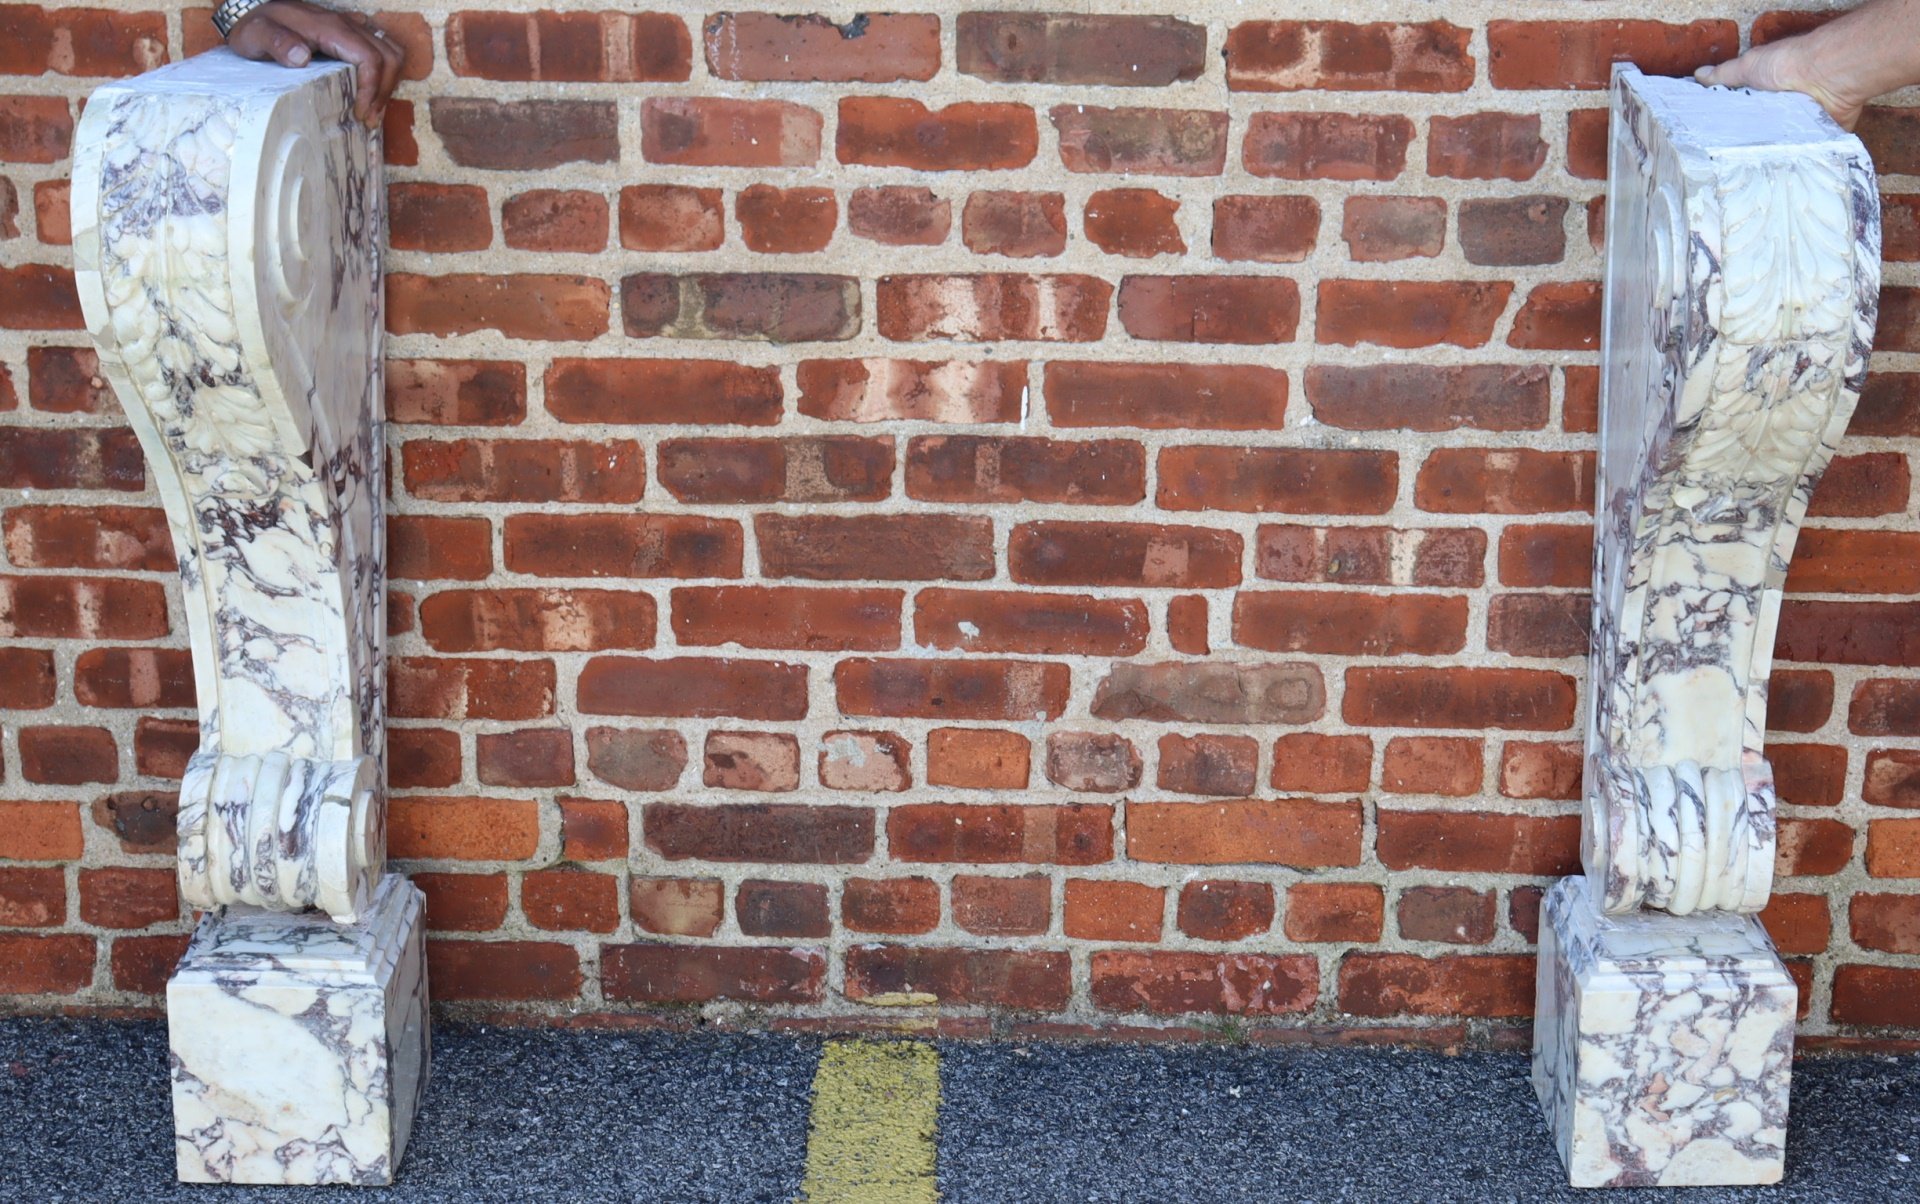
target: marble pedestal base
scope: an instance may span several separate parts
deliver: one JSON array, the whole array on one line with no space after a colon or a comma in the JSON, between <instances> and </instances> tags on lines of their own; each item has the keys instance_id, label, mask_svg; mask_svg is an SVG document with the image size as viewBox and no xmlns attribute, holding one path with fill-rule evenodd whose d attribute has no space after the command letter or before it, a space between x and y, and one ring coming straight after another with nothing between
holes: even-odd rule
<instances>
[{"instance_id":1,"label":"marble pedestal base","mask_svg":"<svg viewBox=\"0 0 1920 1204\"><path fill-rule=\"evenodd\" d=\"M360 922L340 926L321 913L284 914L234 906L203 919L168 986L168 1006L178 1178L183 1181L267 1184L383 1184L392 1182L427 1078L429 1053L422 894L400 874L384 876Z\"/></svg>"},{"instance_id":2,"label":"marble pedestal base","mask_svg":"<svg viewBox=\"0 0 1920 1204\"><path fill-rule=\"evenodd\" d=\"M1729 913L1600 915L1582 877L1561 880L1548 894L1542 913L1532 1079L1574 1187L1749 1185L1775 1183L1782 1177L1797 989L1756 918Z\"/></svg>"}]
</instances>

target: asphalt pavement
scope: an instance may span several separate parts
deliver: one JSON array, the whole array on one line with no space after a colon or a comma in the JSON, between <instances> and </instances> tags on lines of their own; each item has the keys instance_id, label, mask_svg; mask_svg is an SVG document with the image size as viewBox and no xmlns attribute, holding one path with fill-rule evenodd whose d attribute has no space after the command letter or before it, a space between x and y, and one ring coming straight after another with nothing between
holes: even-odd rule
<instances>
[{"instance_id":1,"label":"asphalt pavement","mask_svg":"<svg viewBox=\"0 0 1920 1204\"><path fill-rule=\"evenodd\" d=\"M1787 1181L1774 1189L1577 1193L1567 1190L1527 1084L1524 1054L1348 1048L938 1042L937 1186L942 1201L1589 1201L1920 1201L1920 1056L1803 1058L1796 1064ZM174 1183L164 1027L155 1021L0 1020L0 1201L461 1201L793 1201L806 1181L813 1084L826 1040L797 1036L436 1026L434 1075L397 1183L391 1189L190 1187Z\"/></svg>"}]
</instances>

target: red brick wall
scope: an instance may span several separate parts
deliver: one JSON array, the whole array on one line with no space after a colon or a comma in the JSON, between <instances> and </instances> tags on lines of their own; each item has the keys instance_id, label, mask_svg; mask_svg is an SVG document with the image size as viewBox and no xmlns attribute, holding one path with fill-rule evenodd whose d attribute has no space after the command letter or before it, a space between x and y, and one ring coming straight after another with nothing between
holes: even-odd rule
<instances>
[{"instance_id":1,"label":"red brick wall","mask_svg":"<svg viewBox=\"0 0 1920 1204\"><path fill-rule=\"evenodd\" d=\"M1742 2L1367 7L1380 24L1260 19L1262 6L1203 0L1172 16L1005 17L946 1L844 23L663 2L647 13L405 5L382 19L415 55L391 115L392 849L429 895L435 996L553 1012L736 1000L784 1017L900 1018L883 1004L936 995L954 1010L1114 1028L1223 1014L1314 1027L1525 1021L1540 889L1573 868L1594 439L1604 80L1613 57L1678 72L1804 22ZM85 349L69 276L64 179L75 107L96 82L208 44L204 8L143 12L0 7L0 703L0 986L22 1008L150 1005L185 934L170 875L170 792L194 740L192 684L166 534L135 445ZM1910 514L1919 420L1919 109L1889 107L1862 128L1886 177L1888 277L1874 383L1814 509L1782 620L1773 753L1784 797L1779 892L1766 920L1805 984L1808 1034L1920 1031L1920 533Z\"/></svg>"}]
</instances>

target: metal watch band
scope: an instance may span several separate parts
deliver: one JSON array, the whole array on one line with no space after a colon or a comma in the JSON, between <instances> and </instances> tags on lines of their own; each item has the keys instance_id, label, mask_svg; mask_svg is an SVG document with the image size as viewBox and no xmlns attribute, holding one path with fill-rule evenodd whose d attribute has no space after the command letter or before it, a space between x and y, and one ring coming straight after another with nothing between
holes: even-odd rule
<instances>
[{"instance_id":1,"label":"metal watch band","mask_svg":"<svg viewBox=\"0 0 1920 1204\"><path fill-rule=\"evenodd\" d=\"M212 15L213 23L223 39L228 38L235 25L243 18L255 10L270 2L270 0L221 0Z\"/></svg>"}]
</instances>

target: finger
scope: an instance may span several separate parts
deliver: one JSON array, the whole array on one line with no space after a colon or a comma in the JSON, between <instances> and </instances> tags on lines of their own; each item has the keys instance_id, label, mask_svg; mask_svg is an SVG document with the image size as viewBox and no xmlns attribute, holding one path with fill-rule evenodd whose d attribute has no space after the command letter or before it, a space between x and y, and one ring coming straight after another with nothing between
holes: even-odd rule
<instances>
[{"instance_id":1,"label":"finger","mask_svg":"<svg viewBox=\"0 0 1920 1204\"><path fill-rule=\"evenodd\" d=\"M285 67L303 67L309 64L312 58L312 49L307 40L282 26L276 24L264 32L264 50L276 62Z\"/></svg>"},{"instance_id":2,"label":"finger","mask_svg":"<svg viewBox=\"0 0 1920 1204\"><path fill-rule=\"evenodd\" d=\"M1695 73L1695 77L1700 83L1711 86L1740 87L1751 86L1745 56L1719 64L1700 67Z\"/></svg>"},{"instance_id":3,"label":"finger","mask_svg":"<svg viewBox=\"0 0 1920 1204\"><path fill-rule=\"evenodd\" d=\"M363 122L370 123L374 120L382 58L375 39L361 31L339 14L322 10L290 10L284 17L290 25L307 37L320 52L355 67L355 116Z\"/></svg>"},{"instance_id":4,"label":"finger","mask_svg":"<svg viewBox=\"0 0 1920 1204\"><path fill-rule=\"evenodd\" d=\"M382 108L398 86L404 67L405 53L402 47L391 39L382 34L375 39L376 46L382 54L384 63L378 95L379 102Z\"/></svg>"}]
</instances>

